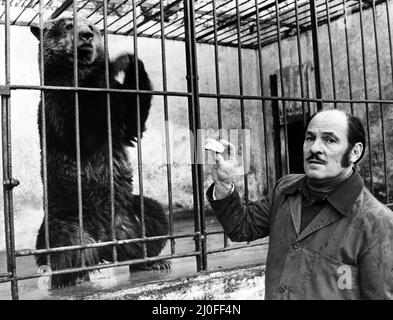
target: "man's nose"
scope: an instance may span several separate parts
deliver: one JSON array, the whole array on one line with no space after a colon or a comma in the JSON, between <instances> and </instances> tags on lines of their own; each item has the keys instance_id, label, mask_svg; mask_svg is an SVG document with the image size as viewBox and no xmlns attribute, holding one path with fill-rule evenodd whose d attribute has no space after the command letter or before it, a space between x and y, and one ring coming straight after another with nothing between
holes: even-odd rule
<instances>
[{"instance_id":1,"label":"man's nose","mask_svg":"<svg viewBox=\"0 0 393 320\"><path fill-rule=\"evenodd\" d=\"M310 148L310 152L315 154L316 153L321 153L322 151L322 141L319 139L315 139L313 143Z\"/></svg>"},{"instance_id":2,"label":"man's nose","mask_svg":"<svg viewBox=\"0 0 393 320\"><path fill-rule=\"evenodd\" d=\"M79 30L79 36L80 40L82 40L86 42L90 42L94 36L94 34L91 30L87 28L82 28L84 29Z\"/></svg>"}]
</instances>

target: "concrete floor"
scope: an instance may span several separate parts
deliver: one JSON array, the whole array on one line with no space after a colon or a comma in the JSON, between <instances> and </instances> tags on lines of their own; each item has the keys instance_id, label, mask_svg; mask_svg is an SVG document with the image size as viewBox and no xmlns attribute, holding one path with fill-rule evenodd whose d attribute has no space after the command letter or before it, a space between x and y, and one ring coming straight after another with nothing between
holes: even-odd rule
<instances>
[{"instance_id":1,"label":"concrete floor","mask_svg":"<svg viewBox=\"0 0 393 320\"><path fill-rule=\"evenodd\" d=\"M196 272L196 257L173 259L171 269L162 271L137 271L130 274L127 267L122 267L103 269L99 272L91 273L91 280L70 288L52 290L40 289L37 285L37 278L33 279L25 280L19 282L19 293L20 299L81 299L88 296L105 292L112 292L138 286L144 283L161 281L174 280L197 273ZM267 245L258 246L220 253L215 253L208 256L208 270L221 270L234 267L265 263L267 252ZM35 264L34 257L22 257L17 259L17 274L21 276L36 274L37 268ZM195 250L193 239L176 239L176 253L183 253ZM193 220L177 220L175 223L175 233L187 233L193 231ZM210 235L207 239L208 250L218 249L223 247L223 234L217 235ZM6 300L11 298L9 283L2 283L0 286L0 300ZM219 230L222 228L214 217L209 217L206 222L208 231ZM4 252L0 252L0 273L4 273L6 269ZM162 254L170 254L170 249L168 244ZM230 246L244 245L244 243L233 243L229 242ZM266 240L260 240L254 243L261 243L266 242Z\"/></svg>"}]
</instances>

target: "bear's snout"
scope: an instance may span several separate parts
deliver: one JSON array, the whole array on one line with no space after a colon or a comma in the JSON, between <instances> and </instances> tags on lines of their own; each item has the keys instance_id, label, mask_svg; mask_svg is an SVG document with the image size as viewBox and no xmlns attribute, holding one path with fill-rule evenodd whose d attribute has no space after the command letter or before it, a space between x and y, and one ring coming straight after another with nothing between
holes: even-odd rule
<instances>
[{"instance_id":1,"label":"bear's snout","mask_svg":"<svg viewBox=\"0 0 393 320\"><path fill-rule=\"evenodd\" d=\"M79 31L78 29L78 34L79 38L82 42L87 44L91 44L94 37L94 33L87 27L82 27Z\"/></svg>"}]
</instances>

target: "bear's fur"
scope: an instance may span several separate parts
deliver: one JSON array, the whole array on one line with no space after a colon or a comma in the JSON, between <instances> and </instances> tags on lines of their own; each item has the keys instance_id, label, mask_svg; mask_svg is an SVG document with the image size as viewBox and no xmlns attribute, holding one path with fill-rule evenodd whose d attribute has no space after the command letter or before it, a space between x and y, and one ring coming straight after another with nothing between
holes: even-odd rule
<instances>
[{"instance_id":1,"label":"bear's fur","mask_svg":"<svg viewBox=\"0 0 393 320\"><path fill-rule=\"evenodd\" d=\"M75 103L77 102L79 122L81 193L81 208L83 212L83 244L112 241L111 222L111 171L108 142L107 92L80 90L77 98L74 90L45 90L38 112L38 122L41 141L41 160L45 160L42 142L42 131L45 124L46 136L46 175L44 175L44 161L41 170L42 177L47 177L49 244L50 248L80 245L78 191L77 140ZM119 240L142 237L140 197L132 194L132 174L126 148L137 141L137 95L129 93L110 93L114 195L114 222L115 238ZM43 57L44 85L74 87L74 27L72 18L60 18L45 22L43 33ZM105 88L106 84L103 40L98 29L87 20L77 19L77 51L78 87ZM126 54L109 63L109 87L116 89L136 89L135 60L133 55ZM159 203L144 196L145 233L147 237L164 235L168 234L168 222L165 212ZM51 270L81 267L81 250L69 250L50 254ZM84 249L85 266L95 265L103 261L113 261L112 246ZM118 245L117 257L119 261L143 257L143 247L141 243ZM88 278L87 271L52 276L52 288L74 285L78 280ZM144 129L151 103L151 94L140 94L140 117L141 133ZM138 59L139 90L151 90L151 84L142 62ZM147 257L158 256L165 244L165 240L146 242ZM45 249L45 220L41 225L37 238L36 249ZM47 263L45 254L36 255L37 264L41 266ZM32 31L39 40L40 29L32 26ZM123 83L115 79L120 73L125 77ZM154 266L169 267L166 262ZM45 119L43 123L42 110L44 105Z\"/></svg>"}]
</instances>

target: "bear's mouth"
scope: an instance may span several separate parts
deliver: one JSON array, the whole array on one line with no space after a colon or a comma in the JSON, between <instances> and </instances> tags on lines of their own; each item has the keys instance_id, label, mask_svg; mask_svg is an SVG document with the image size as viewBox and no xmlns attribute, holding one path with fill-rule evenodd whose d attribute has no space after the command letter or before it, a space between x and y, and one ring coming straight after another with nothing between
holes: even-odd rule
<instances>
[{"instance_id":1,"label":"bear's mouth","mask_svg":"<svg viewBox=\"0 0 393 320\"><path fill-rule=\"evenodd\" d=\"M95 51L93 46L88 44L83 44L78 47L78 59L79 63L85 64L87 63L88 64L92 62L92 60L94 60Z\"/></svg>"},{"instance_id":2,"label":"bear's mouth","mask_svg":"<svg viewBox=\"0 0 393 320\"><path fill-rule=\"evenodd\" d=\"M92 45L88 44L82 44L84 45L80 45L78 48L78 51L83 52L89 53L93 51L93 49L94 49Z\"/></svg>"}]
</instances>

